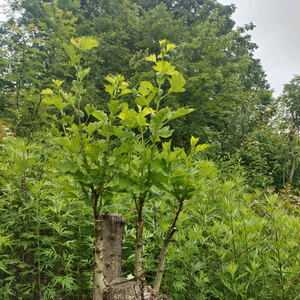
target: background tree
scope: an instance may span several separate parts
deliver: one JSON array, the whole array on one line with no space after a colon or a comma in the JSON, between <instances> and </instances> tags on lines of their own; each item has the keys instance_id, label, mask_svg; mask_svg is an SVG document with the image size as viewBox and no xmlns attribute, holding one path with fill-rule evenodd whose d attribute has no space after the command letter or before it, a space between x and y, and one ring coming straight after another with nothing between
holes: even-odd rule
<instances>
[{"instance_id":1,"label":"background tree","mask_svg":"<svg viewBox=\"0 0 300 300\"><path fill-rule=\"evenodd\" d=\"M74 24L75 20L71 12L62 12L56 5L52 6L48 3L43 5L43 17L36 24L22 25L18 26L14 23L12 24L8 23L3 30L5 30L1 43L3 49L1 53L2 81L2 99L6 113L5 117L11 116L16 130L21 135L27 134L40 128L43 123L41 116L43 112L41 104L43 96L40 94L42 90L52 85L52 80L58 77L62 79L66 79L67 71L66 56L62 48L62 43L74 34Z\"/></svg>"}]
</instances>

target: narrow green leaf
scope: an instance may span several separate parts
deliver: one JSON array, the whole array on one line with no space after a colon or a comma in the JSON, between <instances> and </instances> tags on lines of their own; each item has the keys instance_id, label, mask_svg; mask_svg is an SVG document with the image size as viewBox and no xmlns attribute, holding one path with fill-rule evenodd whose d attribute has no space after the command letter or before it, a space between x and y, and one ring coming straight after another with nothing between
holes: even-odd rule
<instances>
[{"instance_id":1,"label":"narrow green leaf","mask_svg":"<svg viewBox=\"0 0 300 300\"><path fill-rule=\"evenodd\" d=\"M74 47L72 45L68 45L65 43L63 43L63 46L69 57L72 62L73 62L74 59L76 54Z\"/></svg>"},{"instance_id":2,"label":"narrow green leaf","mask_svg":"<svg viewBox=\"0 0 300 300\"><path fill-rule=\"evenodd\" d=\"M171 120L181 117L190 113L196 110L194 109L188 109L184 108L180 108L175 112L171 112L171 113L168 120L170 121Z\"/></svg>"},{"instance_id":3,"label":"narrow green leaf","mask_svg":"<svg viewBox=\"0 0 300 300\"><path fill-rule=\"evenodd\" d=\"M208 144L201 144L203 145L198 145L196 148L196 152L206 149L208 146Z\"/></svg>"}]
</instances>

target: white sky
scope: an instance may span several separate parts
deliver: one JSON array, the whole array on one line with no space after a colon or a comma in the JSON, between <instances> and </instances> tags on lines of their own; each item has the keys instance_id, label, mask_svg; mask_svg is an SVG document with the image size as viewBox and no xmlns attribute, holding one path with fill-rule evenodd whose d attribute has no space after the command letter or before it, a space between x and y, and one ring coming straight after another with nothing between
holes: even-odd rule
<instances>
[{"instance_id":1,"label":"white sky","mask_svg":"<svg viewBox=\"0 0 300 300\"><path fill-rule=\"evenodd\" d=\"M218 0L221 4L228 5L233 3L237 6L237 10L233 16L233 18L239 26L252 22L257 26L250 34L252 35L252 40L258 44L259 48L256 52L255 57L261 59L261 62L268 76L268 80L272 87L275 91L274 96L278 96L281 92L284 84L289 82L295 73L300 75L300 39L299 35L300 31L300 0ZM4 20L3 13L3 8L0 7L0 21ZM0 0L0 5L6 4L8 0Z\"/></svg>"},{"instance_id":2,"label":"white sky","mask_svg":"<svg viewBox=\"0 0 300 300\"><path fill-rule=\"evenodd\" d=\"M257 26L251 33L252 39L260 47L256 52L255 57L261 59L261 62L268 76L268 80L272 87L275 91L274 96L278 96L282 92L283 84L287 83L292 79L294 74L300 74L300 41L299 37L300 29L300 0L217 0L222 4L227 5L234 3L237 8L233 18L239 26L252 22Z\"/></svg>"}]
</instances>

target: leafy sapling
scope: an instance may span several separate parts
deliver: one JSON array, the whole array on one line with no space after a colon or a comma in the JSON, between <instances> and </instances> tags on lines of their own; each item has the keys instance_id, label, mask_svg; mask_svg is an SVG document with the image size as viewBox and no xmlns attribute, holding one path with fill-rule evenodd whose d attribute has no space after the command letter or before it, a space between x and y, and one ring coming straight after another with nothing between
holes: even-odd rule
<instances>
[{"instance_id":1,"label":"leafy sapling","mask_svg":"<svg viewBox=\"0 0 300 300\"><path fill-rule=\"evenodd\" d=\"M174 210L174 218L163 241L163 244L158 259L158 266L153 289L157 292L159 292L165 265L165 259L168 247L176 231L177 231L176 224L183 209L185 203L190 200L199 193L199 189L197 188L199 180L203 178L208 177L216 171L216 169L213 164L208 162L194 163L193 158L195 153L205 149L208 145L205 144L196 146L199 139L192 136L190 140L191 147L191 151L188 156L183 149L175 148L172 152L171 147L171 142L167 142L163 143L163 149L158 158L160 164L165 166L161 170L164 176L165 180L156 183L155 187L161 192L167 193L175 201L169 200L169 204Z\"/></svg>"},{"instance_id":2,"label":"leafy sapling","mask_svg":"<svg viewBox=\"0 0 300 300\"><path fill-rule=\"evenodd\" d=\"M181 177L170 170L166 171L169 163L179 166L182 160L183 151L180 149L170 150L170 143L161 144L161 139L170 138L173 132L166 124L170 121L185 115L193 111L193 109L183 108L173 111L168 107L161 107L162 101L172 93L181 92L185 91L184 86L186 81L180 73L169 62L165 60L167 53L176 47L172 44L167 44L166 40L160 41L161 50L159 58L154 55L150 55L147 60L156 64L152 67L156 72L155 85L148 81L142 81L137 91L134 91L137 111L125 107L118 116L120 118L122 126L114 129L116 136L120 139L121 145L114 151L114 156L118 156L118 161L122 163L123 167L127 167L127 171L119 174L119 183L128 189L131 194L137 213L135 256L135 277L143 277L142 261L143 253L143 230L144 226L143 217L143 207L150 196L150 192L153 187L162 188L163 192L169 192L163 187L162 182L172 185L169 181L173 181L174 191L181 204L178 213L175 218L172 229L167 238L168 242L162 247L166 249L173 235L176 222L184 200L189 196L184 194L180 196L175 185L182 185L181 181L188 185L187 189L193 187L192 183L188 184L185 172ZM161 278L157 285L159 290ZM188 161L191 157L184 156ZM114 90L113 86L109 90Z\"/></svg>"},{"instance_id":3,"label":"leafy sapling","mask_svg":"<svg viewBox=\"0 0 300 300\"><path fill-rule=\"evenodd\" d=\"M99 220L100 213L111 203L113 196L114 188L113 186L117 173L114 162L115 158L112 151L113 147L114 124L117 118L117 113L121 111L128 104L119 102L118 97L132 92L122 76L112 77L107 77L107 79L114 87L113 91L108 84L105 89L111 94L112 101L108 104L109 114L98 110L89 103L84 108L85 114L82 109L82 103L83 97L86 92L84 85L84 80L91 68L82 69L81 64L81 58L85 56L87 51L97 46L97 42L89 37L83 37L76 40L72 39L70 45L63 45L70 59L70 64L74 66L76 71L76 80L73 80L70 94L66 92L61 88L63 82L58 80L53 81L56 90L47 89L42 92L44 103L56 106L60 113L60 118L50 116L63 127L63 132L59 131L58 126L53 124L51 130L54 136L53 142L59 145L64 149L66 153L65 157L59 157L57 163L57 168L63 172L71 175L75 180L75 185L80 185L82 191L84 196L82 199L93 208L95 224L95 252L94 293L101 298L106 288L103 272L103 266L101 250L103 246L102 235L102 224ZM67 107L73 109L74 115L67 115L65 108ZM89 122L91 115L96 121ZM77 120L73 117L76 116Z\"/></svg>"}]
</instances>

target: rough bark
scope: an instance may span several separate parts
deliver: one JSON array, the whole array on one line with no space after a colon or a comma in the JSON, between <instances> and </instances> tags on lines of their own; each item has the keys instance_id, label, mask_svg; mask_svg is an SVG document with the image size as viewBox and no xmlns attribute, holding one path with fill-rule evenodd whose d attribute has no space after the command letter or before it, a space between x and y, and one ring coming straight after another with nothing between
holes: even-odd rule
<instances>
[{"instance_id":1,"label":"rough bark","mask_svg":"<svg viewBox=\"0 0 300 300\"><path fill-rule=\"evenodd\" d=\"M108 291L104 293L104 300L173 300L172 298L168 298L166 295L160 296L149 286L147 286L143 289L142 283L138 280L139 281L129 281L125 278L119 278L112 281L109 285Z\"/></svg>"},{"instance_id":2,"label":"rough bark","mask_svg":"<svg viewBox=\"0 0 300 300\"><path fill-rule=\"evenodd\" d=\"M106 214L104 213L99 215L98 219L95 222L95 234L96 238L95 245L95 261L93 289L93 300L103 300L103 295L107 288L109 283L115 279L121 277L122 258L123 230L125 222L125 218L119 214Z\"/></svg>"},{"instance_id":3,"label":"rough bark","mask_svg":"<svg viewBox=\"0 0 300 300\"><path fill-rule=\"evenodd\" d=\"M104 299L107 300L142 300L142 285L140 281L129 281L125 278L117 278L110 283L108 291L104 293Z\"/></svg>"},{"instance_id":4,"label":"rough bark","mask_svg":"<svg viewBox=\"0 0 300 300\"><path fill-rule=\"evenodd\" d=\"M173 298L170 298L165 295L163 296L159 296L157 292L156 292L149 286L145 286L143 290L143 300L173 300Z\"/></svg>"}]
</instances>

